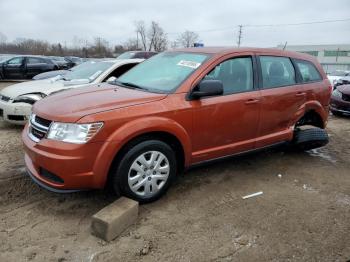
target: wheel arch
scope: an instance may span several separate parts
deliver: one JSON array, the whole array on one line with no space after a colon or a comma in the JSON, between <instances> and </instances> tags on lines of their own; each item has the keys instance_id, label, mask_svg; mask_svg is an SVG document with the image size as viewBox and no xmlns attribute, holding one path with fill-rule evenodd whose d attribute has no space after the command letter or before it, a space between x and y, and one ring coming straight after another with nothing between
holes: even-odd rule
<instances>
[{"instance_id":1,"label":"wheel arch","mask_svg":"<svg viewBox=\"0 0 350 262\"><path fill-rule=\"evenodd\" d=\"M304 105L302 110L302 114L300 114L296 121L295 126L298 126L309 125L317 127L324 129L326 126L328 115L328 111L317 101L310 101Z\"/></svg>"},{"instance_id":2,"label":"wheel arch","mask_svg":"<svg viewBox=\"0 0 350 262\"><path fill-rule=\"evenodd\" d=\"M117 165L125 151L134 145L142 141L153 139L159 140L170 145L175 152L178 160L178 168L180 172L190 164L191 152L191 141L189 135L183 127L173 120L159 117L154 117L146 118L148 117L129 122L116 130L109 138L110 143L107 143L109 149L102 150L97 157L102 159L105 151L109 151L110 153L108 159L105 164L103 175L104 175L101 181L101 184L106 185L113 169Z\"/></svg>"}]
</instances>

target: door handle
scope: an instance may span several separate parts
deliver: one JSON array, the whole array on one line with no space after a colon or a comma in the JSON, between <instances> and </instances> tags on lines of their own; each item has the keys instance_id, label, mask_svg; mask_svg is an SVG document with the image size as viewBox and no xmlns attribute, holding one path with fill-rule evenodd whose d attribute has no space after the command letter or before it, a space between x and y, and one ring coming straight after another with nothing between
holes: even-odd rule
<instances>
[{"instance_id":1,"label":"door handle","mask_svg":"<svg viewBox=\"0 0 350 262\"><path fill-rule=\"evenodd\" d=\"M298 92L298 94L297 92L295 96L297 97L301 97L306 95L306 93L304 92Z\"/></svg>"},{"instance_id":2,"label":"door handle","mask_svg":"<svg viewBox=\"0 0 350 262\"><path fill-rule=\"evenodd\" d=\"M255 104L259 102L261 100L257 99L249 99L244 103L247 105Z\"/></svg>"}]
</instances>

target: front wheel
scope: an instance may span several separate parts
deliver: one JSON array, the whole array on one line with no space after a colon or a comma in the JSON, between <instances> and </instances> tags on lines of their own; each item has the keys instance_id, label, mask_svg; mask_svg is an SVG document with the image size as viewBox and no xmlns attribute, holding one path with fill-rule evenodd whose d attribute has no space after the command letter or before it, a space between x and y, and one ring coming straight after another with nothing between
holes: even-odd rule
<instances>
[{"instance_id":1,"label":"front wheel","mask_svg":"<svg viewBox=\"0 0 350 262\"><path fill-rule=\"evenodd\" d=\"M166 192L174 178L176 176L177 168L175 153L169 145L161 141L155 140L150 140L139 143L127 150L125 154L121 159L117 168L113 175L112 181L114 190L141 203L146 203L154 201L161 197Z\"/></svg>"}]
</instances>

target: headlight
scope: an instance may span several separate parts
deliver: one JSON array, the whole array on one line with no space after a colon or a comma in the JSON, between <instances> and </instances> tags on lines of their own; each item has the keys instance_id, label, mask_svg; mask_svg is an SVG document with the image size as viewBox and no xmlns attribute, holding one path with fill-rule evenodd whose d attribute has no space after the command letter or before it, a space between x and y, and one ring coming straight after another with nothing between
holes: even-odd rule
<instances>
[{"instance_id":1,"label":"headlight","mask_svg":"<svg viewBox=\"0 0 350 262\"><path fill-rule=\"evenodd\" d=\"M85 143L91 139L101 128L104 124L102 122L83 124L65 123L53 122L50 126L49 131L47 137L49 139L61 141L70 143L81 144Z\"/></svg>"},{"instance_id":2,"label":"headlight","mask_svg":"<svg viewBox=\"0 0 350 262\"><path fill-rule=\"evenodd\" d=\"M14 103L22 102L27 103L32 105L36 102L40 100L46 96L45 94L39 93L30 93L32 94L27 94L21 95L15 98L13 102Z\"/></svg>"},{"instance_id":3,"label":"headlight","mask_svg":"<svg viewBox=\"0 0 350 262\"><path fill-rule=\"evenodd\" d=\"M342 94L339 90L338 92L338 89L336 89L332 92L332 96L335 97L342 98Z\"/></svg>"}]
</instances>

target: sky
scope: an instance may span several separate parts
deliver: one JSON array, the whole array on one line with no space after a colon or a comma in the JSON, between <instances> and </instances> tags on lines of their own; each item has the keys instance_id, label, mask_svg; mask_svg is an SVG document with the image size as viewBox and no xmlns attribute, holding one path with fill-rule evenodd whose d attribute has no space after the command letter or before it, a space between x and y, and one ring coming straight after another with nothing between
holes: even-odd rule
<instances>
[{"instance_id":1,"label":"sky","mask_svg":"<svg viewBox=\"0 0 350 262\"><path fill-rule=\"evenodd\" d=\"M143 19L147 25L154 19L166 32L170 41L177 39L179 34L186 30L197 32L201 41L206 46L232 46L237 44L238 34L238 25L243 25L241 46L268 47L288 42L288 45L311 44L350 44L350 21L292 26L266 26L259 27L246 25L287 24L342 19L350 19L350 0L344 0L279 0L246 0L242 1L230 0L180 0L176 1L156 0L139 1L133 0L123 1L109 0L0 0L0 32L5 35L8 41L12 41L17 38L29 38L46 40L52 43L60 43L70 45L77 42L74 38L85 39L92 42L93 37L101 37L107 40L111 46L123 43L128 39L136 36L134 22Z\"/></svg>"}]
</instances>

